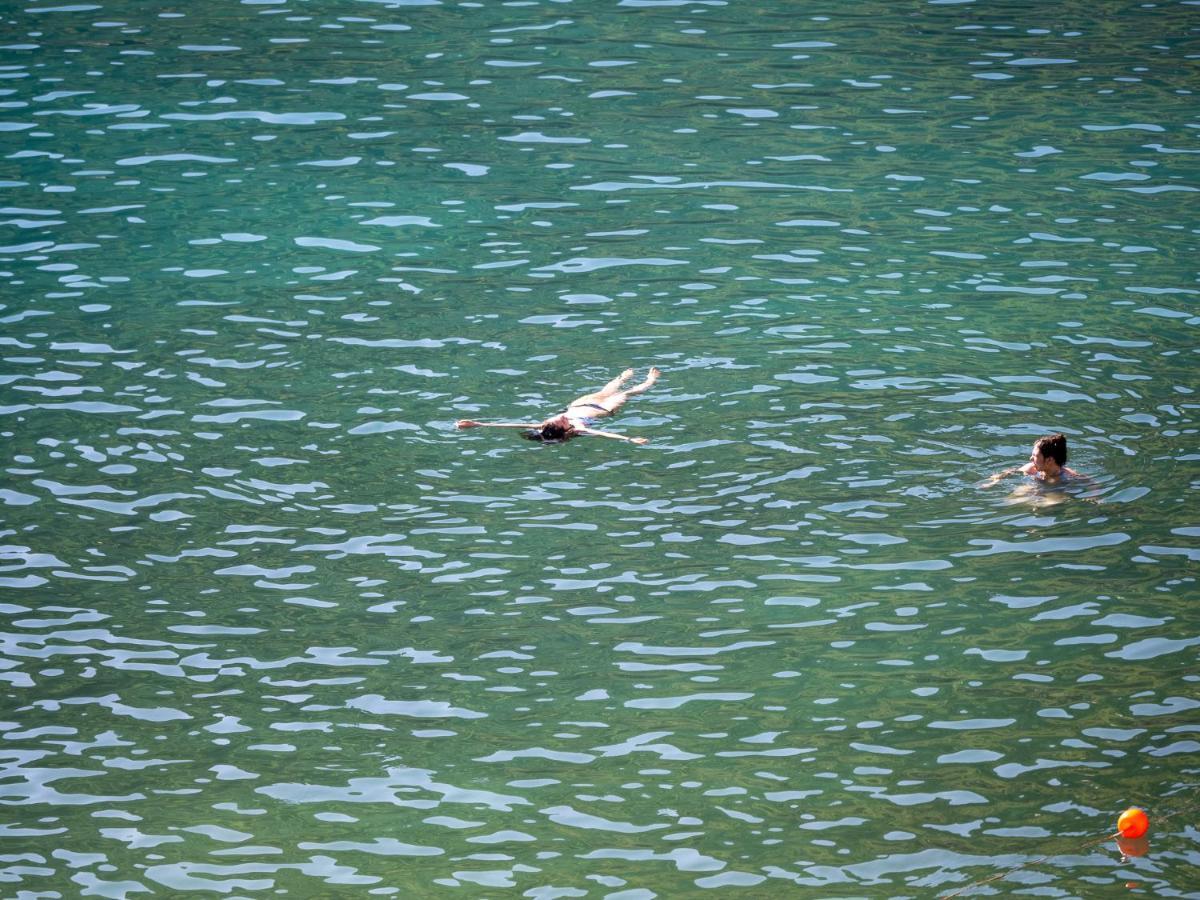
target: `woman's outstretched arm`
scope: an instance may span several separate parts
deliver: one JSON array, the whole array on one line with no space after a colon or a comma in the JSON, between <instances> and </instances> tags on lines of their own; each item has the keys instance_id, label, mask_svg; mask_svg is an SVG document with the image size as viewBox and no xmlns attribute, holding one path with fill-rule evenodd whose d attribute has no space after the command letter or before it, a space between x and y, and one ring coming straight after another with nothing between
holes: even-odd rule
<instances>
[{"instance_id":1,"label":"woman's outstretched arm","mask_svg":"<svg viewBox=\"0 0 1200 900\"><path fill-rule=\"evenodd\" d=\"M511 423L507 422L491 423L480 422L468 419L463 419L456 422L456 428L463 429L477 427L520 428L539 428L543 423Z\"/></svg>"},{"instance_id":2,"label":"woman's outstretched arm","mask_svg":"<svg viewBox=\"0 0 1200 900\"><path fill-rule=\"evenodd\" d=\"M644 437L631 437L588 427L575 429L577 433L587 435L603 437L621 440L640 445L648 443L649 439Z\"/></svg>"}]
</instances>

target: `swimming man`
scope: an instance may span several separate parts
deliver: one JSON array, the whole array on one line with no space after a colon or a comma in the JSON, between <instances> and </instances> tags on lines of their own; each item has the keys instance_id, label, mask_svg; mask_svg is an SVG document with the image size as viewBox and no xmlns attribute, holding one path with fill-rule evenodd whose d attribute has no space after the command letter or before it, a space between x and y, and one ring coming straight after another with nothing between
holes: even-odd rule
<instances>
[{"instance_id":1,"label":"swimming man","mask_svg":"<svg viewBox=\"0 0 1200 900\"><path fill-rule=\"evenodd\" d=\"M996 483L1009 475L1018 473L1030 476L1047 483L1056 483L1070 477L1086 477L1066 466L1067 456L1067 442L1064 434L1058 433L1038 438L1033 445L1028 462L1021 466L1015 466L995 474L982 485L986 487Z\"/></svg>"}]
</instances>

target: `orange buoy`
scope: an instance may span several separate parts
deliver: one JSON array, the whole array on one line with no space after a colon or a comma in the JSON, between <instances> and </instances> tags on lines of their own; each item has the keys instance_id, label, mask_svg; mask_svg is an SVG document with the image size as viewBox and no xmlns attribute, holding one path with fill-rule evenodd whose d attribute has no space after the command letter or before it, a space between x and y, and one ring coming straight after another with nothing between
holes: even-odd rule
<instances>
[{"instance_id":1,"label":"orange buoy","mask_svg":"<svg viewBox=\"0 0 1200 900\"><path fill-rule=\"evenodd\" d=\"M1129 807L1118 817L1117 828L1120 835L1125 838L1134 839L1143 837L1149 831L1149 822L1147 814L1143 809L1136 807Z\"/></svg>"}]
</instances>

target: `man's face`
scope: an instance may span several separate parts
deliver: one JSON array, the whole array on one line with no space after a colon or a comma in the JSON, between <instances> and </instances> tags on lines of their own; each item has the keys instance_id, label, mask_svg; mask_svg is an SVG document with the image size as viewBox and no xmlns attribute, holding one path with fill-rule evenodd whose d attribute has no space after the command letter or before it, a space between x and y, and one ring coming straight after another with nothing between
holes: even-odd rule
<instances>
[{"instance_id":1,"label":"man's face","mask_svg":"<svg viewBox=\"0 0 1200 900\"><path fill-rule=\"evenodd\" d=\"M1046 467L1046 458L1035 443L1032 449L1029 457L1030 461L1038 472L1044 472Z\"/></svg>"}]
</instances>

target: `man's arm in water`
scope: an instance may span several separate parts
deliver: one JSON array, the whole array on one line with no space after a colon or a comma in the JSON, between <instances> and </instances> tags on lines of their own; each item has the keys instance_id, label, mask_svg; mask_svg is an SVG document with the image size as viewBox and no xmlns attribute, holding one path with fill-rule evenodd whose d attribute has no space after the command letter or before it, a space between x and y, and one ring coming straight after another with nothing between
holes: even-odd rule
<instances>
[{"instance_id":1,"label":"man's arm in water","mask_svg":"<svg viewBox=\"0 0 1200 900\"><path fill-rule=\"evenodd\" d=\"M1032 463L1027 463L1021 466L1014 466L994 474L984 481L980 486L985 488L995 484L1007 477L1011 475L1019 473L1029 475L1035 471Z\"/></svg>"}]
</instances>

